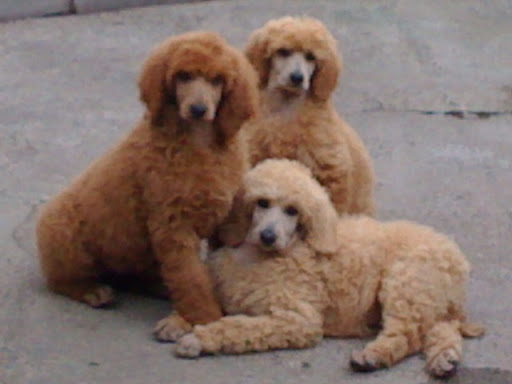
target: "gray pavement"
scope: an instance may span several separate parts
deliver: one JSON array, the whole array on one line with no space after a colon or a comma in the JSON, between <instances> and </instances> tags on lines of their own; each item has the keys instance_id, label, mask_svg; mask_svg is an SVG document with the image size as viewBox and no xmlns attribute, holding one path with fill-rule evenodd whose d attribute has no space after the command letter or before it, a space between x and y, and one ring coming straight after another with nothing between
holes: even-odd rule
<instances>
[{"instance_id":1,"label":"gray pavement","mask_svg":"<svg viewBox=\"0 0 512 384\"><path fill-rule=\"evenodd\" d=\"M163 4L191 3L201 1L209 1L207 0L2 0L0 3L0 22L32 17L49 17L62 15L81 14L100 12L110 10L116 10L133 7L140 7Z\"/></svg>"},{"instance_id":2,"label":"gray pavement","mask_svg":"<svg viewBox=\"0 0 512 384\"><path fill-rule=\"evenodd\" d=\"M374 159L378 180L377 195L381 219L406 218L429 224L453 236L465 251L474 266L468 306L472 318L487 325L488 333L483 339L466 341L464 365L454 383L512 383L511 359L512 353L512 266L510 241L512 233L512 1L485 2L473 0L367 1L252 0L248 1L219 1L186 5L150 7L113 13L26 20L0 25L0 384L207 383L374 383L423 384L432 382L422 370L424 360L414 356L390 370L366 375L350 373L346 363L351 349L362 346L363 340L327 340L316 348L303 351L286 351L235 357L211 357L192 362L172 357L170 345L154 343L149 333L154 323L170 311L167 302L123 293L120 304L112 310L94 310L48 292L39 273L34 243L34 217L38 206L129 130L142 113L135 84L140 65L153 45L169 35L195 29L213 29L225 35L233 44L242 47L250 31L272 18L288 14L307 14L321 18L338 39L345 58L345 71L335 100L339 109L364 138Z\"/></svg>"}]
</instances>

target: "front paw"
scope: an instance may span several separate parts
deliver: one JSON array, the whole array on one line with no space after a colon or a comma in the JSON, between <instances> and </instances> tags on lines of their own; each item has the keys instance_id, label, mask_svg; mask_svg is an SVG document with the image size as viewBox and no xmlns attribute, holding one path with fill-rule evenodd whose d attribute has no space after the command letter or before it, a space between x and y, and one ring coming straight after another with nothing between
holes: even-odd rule
<instances>
[{"instance_id":1,"label":"front paw","mask_svg":"<svg viewBox=\"0 0 512 384\"><path fill-rule=\"evenodd\" d=\"M363 351L356 350L351 354L350 364L352 369L357 372L372 372L385 367L386 366L379 358L376 354L368 351L363 350Z\"/></svg>"},{"instance_id":2,"label":"front paw","mask_svg":"<svg viewBox=\"0 0 512 384\"><path fill-rule=\"evenodd\" d=\"M181 337L192 330L192 325L190 324L177 313L172 313L172 314L158 322L153 331L153 333L156 339L163 342L172 342L176 341Z\"/></svg>"},{"instance_id":3,"label":"front paw","mask_svg":"<svg viewBox=\"0 0 512 384\"><path fill-rule=\"evenodd\" d=\"M92 289L83 296L83 300L93 308L103 308L111 306L115 301L115 297L113 289L109 286L105 285L101 285Z\"/></svg>"},{"instance_id":4,"label":"front paw","mask_svg":"<svg viewBox=\"0 0 512 384\"><path fill-rule=\"evenodd\" d=\"M184 358L194 358L198 357L201 353L202 349L201 342L194 333L189 333L180 338L177 343L174 350L175 355Z\"/></svg>"}]
</instances>

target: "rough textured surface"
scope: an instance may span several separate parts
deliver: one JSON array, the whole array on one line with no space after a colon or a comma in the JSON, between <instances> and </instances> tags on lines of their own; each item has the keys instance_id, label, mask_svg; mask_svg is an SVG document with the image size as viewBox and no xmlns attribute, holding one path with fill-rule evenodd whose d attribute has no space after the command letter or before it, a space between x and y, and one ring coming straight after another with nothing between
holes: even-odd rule
<instances>
[{"instance_id":1,"label":"rough textured surface","mask_svg":"<svg viewBox=\"0 0 512 384\"><path fill-rule=\"evenodd\" d=\"M139 7L151 5L168 4L191 3L200 1L202 0L73 0L75 11L80 14L85 13L97 12L109 10L113 10L132 7Z\"/></svg>"},{"instance_id":2,"label":"rough textured surface","mask_svg":"<svg viewBox=\"0 0 512 384\"><path fill-rule=\"evenodd\" d=\"M16 19L23 17L42 16L56 14L65 14L70 12L70 0L2 0L0 3L0 21Z\"/></svg>"},{"instance_id":3,"label":"rough textured surface","mask_svg":"<svg viewBox=\"0 0 512 384\"><path fill-rule=\"evenodd\" d=\"M3 0L0 3L0 22L31 17L43 17L59 15L92 13L126 8L165 4L170 4L191 3L209 0Z\"/></svg>"},{"instance_id":4,"label":"rough textured surface","mask_svg":"<svg viewBox=\"0 0 512 384\"><path fill-rule=\"evenodd\" d=\"M345 60L345 70L336 99L338 108L366 141L375 162L378 185L377 197L380 218L408 218L432 225L456 238L474 265L469 301L472 318L487 325L488 336L464 343L466 352L459 383L511 383L512 326L511 319L512 274L510 235L512 228L512 61L512 2L501 0L487 6L477 0L431 1L293 1L253 0L244 2L224 1L186 5L152 7L106 14L20 21L0 25L0 384L114 383L205 383L325 383L329 382L422 384L429 382L419 356L407 360L393 369L368 375L352 374L347 367L350 350L363 345L363 340L328 341L313 349L234 357L217 357L194 361L176 360L170 353L170 346L153 342L149 330L170 308L166 302L126 294L116 309L98 312L47 292L38 270L33 233L35 208L129 130L141 114L135 82L142 61L154 44L170 34L193 29L212 29L221 32L233 43L242 47L250 31L270 18L289 14L309 14L323 19L339 41Z\"/></svg>"}]
</instances>

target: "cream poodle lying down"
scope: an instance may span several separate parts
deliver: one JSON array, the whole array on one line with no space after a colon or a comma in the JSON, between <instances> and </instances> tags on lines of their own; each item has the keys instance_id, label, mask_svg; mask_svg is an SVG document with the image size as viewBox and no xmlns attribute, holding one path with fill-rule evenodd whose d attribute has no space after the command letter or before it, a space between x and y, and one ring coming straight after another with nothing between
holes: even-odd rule
<instances>
[{"instance_id":1,"label":"cream poodle lying down","mask_svg":"<svg viewBox=\"0 0 512 384\"><path fill-rule=\"evenodd\" d=\"M454 373L462 355L462 336L473 337L483 334L483 328L467 321L464 309L466 289L470 267L457 245L446 237L427 227L404 221L381 223L369 217L346 216L339 218L325 191L311 176L310 171L298 163L290 160L265 160L246 174L237 206L252 223L245 241L239 248L224 248L211 255L209 262L219 298L228 316L210 324L191 327L175 314L176 336L182 331L192 331L178 340L176 354L193 358L203 353L240 353L273 349L310 347L318 343L323 336L344 337L359 337L371 335L377 327L382 326L376 338L363 349L352 354L351 365L355 370L368 371L391 366L410 354L422 351L426 354L428 371L434 376L446 376Z\"/></svg>"}]
</instances>

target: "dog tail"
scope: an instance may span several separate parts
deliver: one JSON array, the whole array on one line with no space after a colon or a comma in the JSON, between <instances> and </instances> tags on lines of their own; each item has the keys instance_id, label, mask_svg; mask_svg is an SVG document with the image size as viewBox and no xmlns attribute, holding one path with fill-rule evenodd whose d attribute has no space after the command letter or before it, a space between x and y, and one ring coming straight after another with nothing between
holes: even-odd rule
<instances>
[{"instance_id":1,"label":"dog tail","mask_svg":"<svg viewBox=\"0 0 512 384\"><path fill-rule=\"evenodd\" d=\"M485 327L479 324L467 322L462 322L460 326L460 331L463 337L472 338L474 338L482 336L485 332Z\"/></svg>"}]
</instances>

